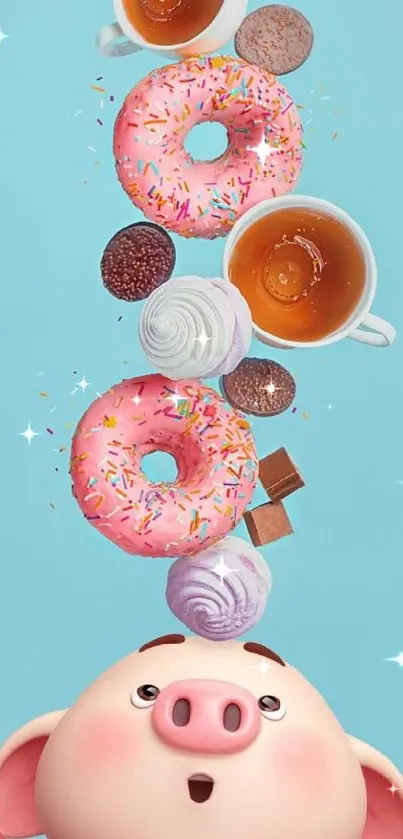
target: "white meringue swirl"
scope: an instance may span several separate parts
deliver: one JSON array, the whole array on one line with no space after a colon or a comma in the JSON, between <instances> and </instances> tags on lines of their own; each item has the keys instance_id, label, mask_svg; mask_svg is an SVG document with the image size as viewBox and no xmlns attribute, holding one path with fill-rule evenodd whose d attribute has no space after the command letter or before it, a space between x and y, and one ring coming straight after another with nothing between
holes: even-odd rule
<instances>
[{"instance_id":1,"label":"white meringue swirl","mask_svg":"<svg viewBox=\"0 0 403 839\"><path fill-rule=\"evenodd\" d=\"M143 307L139 324L139 340L147 359L158 372L173 380L185 378L209 378L231 372L247 354L252 338L252 320L248 305L238 290L228 282L220 278L206 279L194 275L172 279L155 290L150 296Z\"/></svg>"}]
</instances>

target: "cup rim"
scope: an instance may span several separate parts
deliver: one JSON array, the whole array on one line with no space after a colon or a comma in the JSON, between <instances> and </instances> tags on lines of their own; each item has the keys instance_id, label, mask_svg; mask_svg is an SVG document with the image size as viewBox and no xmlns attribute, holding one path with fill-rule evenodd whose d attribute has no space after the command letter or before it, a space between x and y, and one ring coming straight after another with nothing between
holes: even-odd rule
<instances>
[{"instance_id":1,"label":"cup rim","mask_svg":"<svg viewBox=\"0 0 403 839\"><path fill-rule=\"evenodd\" d=\"M328 200L313 196L292 193L275 198L266 199L251 208L237 220L226 240L223 257L223 273L226 280L231 283L229 275L229 263L236 243L239 239L254 222L280 209L288 207L298 207L326 211L345 224L353 234L362 251L366 266L366 280L363 295L356 308L355 316L351 315L340 329L320 339L313 341L293 341L266 331L253 322L253 333L264 342L286 348L311 348L329 345L349 336L353 331L359 327L365 316L370 310L375 296L377 285L377 265L374 251L366 234L357 221L342 208Z\"/></svg>"},{"instance_id":2,"label":"cup rim","mask_svg":"<svg viewBox=\"0 0 403 839\"><path fill-rule=\"evenodd\" d=\"M134 42L144 48L153 49L158 52L171 53L186 47L190 47L207 34L213 25L220 20L221 16L224 12L224 8L228 4L228 0L223 0L222 4L216 15L206 28L191 39L180 43L166 45L162 45L148 41L141 36L129 20L124 5L124 0L114 0L114 11L118 22L126 36Z\"/></svg>"}]
</instances>

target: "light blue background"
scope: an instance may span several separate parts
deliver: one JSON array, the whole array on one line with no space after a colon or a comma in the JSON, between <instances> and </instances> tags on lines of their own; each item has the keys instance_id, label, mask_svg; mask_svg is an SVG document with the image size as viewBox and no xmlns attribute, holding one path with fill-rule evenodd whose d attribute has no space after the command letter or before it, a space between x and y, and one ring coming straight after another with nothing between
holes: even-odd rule
<instances>
[{"instance_id":1,"label":"light blue background","mask_svg":"<svg viewBox=\"0 0 403 839\"><path fill-rule=\"evenodd\" d=\"M98 57L93 43L96 30L112 18L110 0L0 0L0 27L9 37L0 44L1 302L1 404L0 740L29 718L69 703L104 668L146 639L182 628L166 608L164 597L167 563L128 557L88 526L71 497L67 454L54 451L68 445L75 424L96 394L123 378L149 371L138 345L136 329L140 306L120 303L108 295L100 282L99 261L105 244L118 229L141 218L116 181L111 148L113 121L127 91L161 59L149 53L114 61ZM403 650L403 552L402 353L400 340L388 351L346 341L324 350L270 354L297 374L297 412L252 423L261 456L284 444L301 467L308 486L286 502L296 534L263 550L274 575L274 588L265 618L254 634L304 671L325 695L346 728L389 754L403 769L403 668L384 660ZM299 191L323 196L345 207L365 228L377 254L380 278L375 310L403 330L401 137L403 129L400 59L403 5L397 0L370 13L367 0L294 0L315 27L316 46L306 66L284 79L297 102L305 106L307 153ZM178 275L197 271L202 263L206 275L219 274L223 243L176 240ZM38 433L30 447L21 435L29 422ZM89 89L100 75L108 95ZM254 342L251 355L267 356L265 347ZM91 386L71 394L83 375ZM263 490L257 489L253 502L264 502ZM199 131L198 152L207 141ZM216 152L215 135L211 135L211 157Z\"/></svg>"}]
</instances>

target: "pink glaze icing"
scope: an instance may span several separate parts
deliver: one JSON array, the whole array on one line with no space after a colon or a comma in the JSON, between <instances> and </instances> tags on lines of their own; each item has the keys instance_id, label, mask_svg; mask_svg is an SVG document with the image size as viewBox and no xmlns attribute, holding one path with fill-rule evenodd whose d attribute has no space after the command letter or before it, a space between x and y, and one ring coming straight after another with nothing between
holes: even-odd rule
<instances>
[{"instance_id":1,"label":"pink glaze icing","mask_svg":"<svg viewBox=\"0 0 403 839\"><path fill-rule=\"evenodd\" d=\"M123 381L94 402L79 422L72 442L71 465L73 492L84 515L92 526L127 553L153 557L191 555L214 544L228 534L239 522L251 497L258 478L258 459L249 423L214 391L196 381L182 380L175 389L172 381L158 374ZM172 455L177 462L178 476L174 483L151 484L141 467L142 458L155 451L163 451Z\"/></svg>"},{"instance_id":2,"label":"pink glaze icing","mask_svg":"<svg viewBox=\"0 0 403 839\"><path fill-rule=\"evenodd\" d=\"M302 127L298 112L289 93L275 77L240 59L226 56L193 58L155 70L137 85L127 97L117 118L114 134L114 152L118 177L123 187L135 205L151 220L185 237L200 237L208 239L226 235L240 216L261 200L282 195L292 189L298 180L302 163ZM186 135L197 123L217 121L227 128L229 146L222 156L211 162L195 162L183 146Z\"/></svg>"}]
</instances>

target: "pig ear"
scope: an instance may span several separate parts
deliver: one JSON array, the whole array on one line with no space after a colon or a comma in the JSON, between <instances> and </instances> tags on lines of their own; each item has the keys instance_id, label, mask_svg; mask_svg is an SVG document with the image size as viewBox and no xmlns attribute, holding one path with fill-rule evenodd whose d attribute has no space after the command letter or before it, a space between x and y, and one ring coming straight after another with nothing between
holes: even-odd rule
<instances>
[{"instance_id":1,"label":"pig ear","mask_svg":"<svg viewBox=\"0 0 403 839\"><path fill-rule=\"evenodd\" d=\"M402 839L403 835L403 776L388 758L367 744L350 736L350 742L360 763L366 784L367 798L367 819L362 839Z\"/></svg>"},{"instance_id":2,"label":"pig ear","mask_svg":"<svg viewBox=\"0 0 403 839\"><path fill-rule=\"evenodd\" d=\"M9 738L0 750L0 833L11 839L24 839L28 837L39 836L42 832L36 811L35 794L35 783L38 764L43 751L49 738L66 711L56 711L40 717L23 726Z\"/></svg>"}]
</instances>

